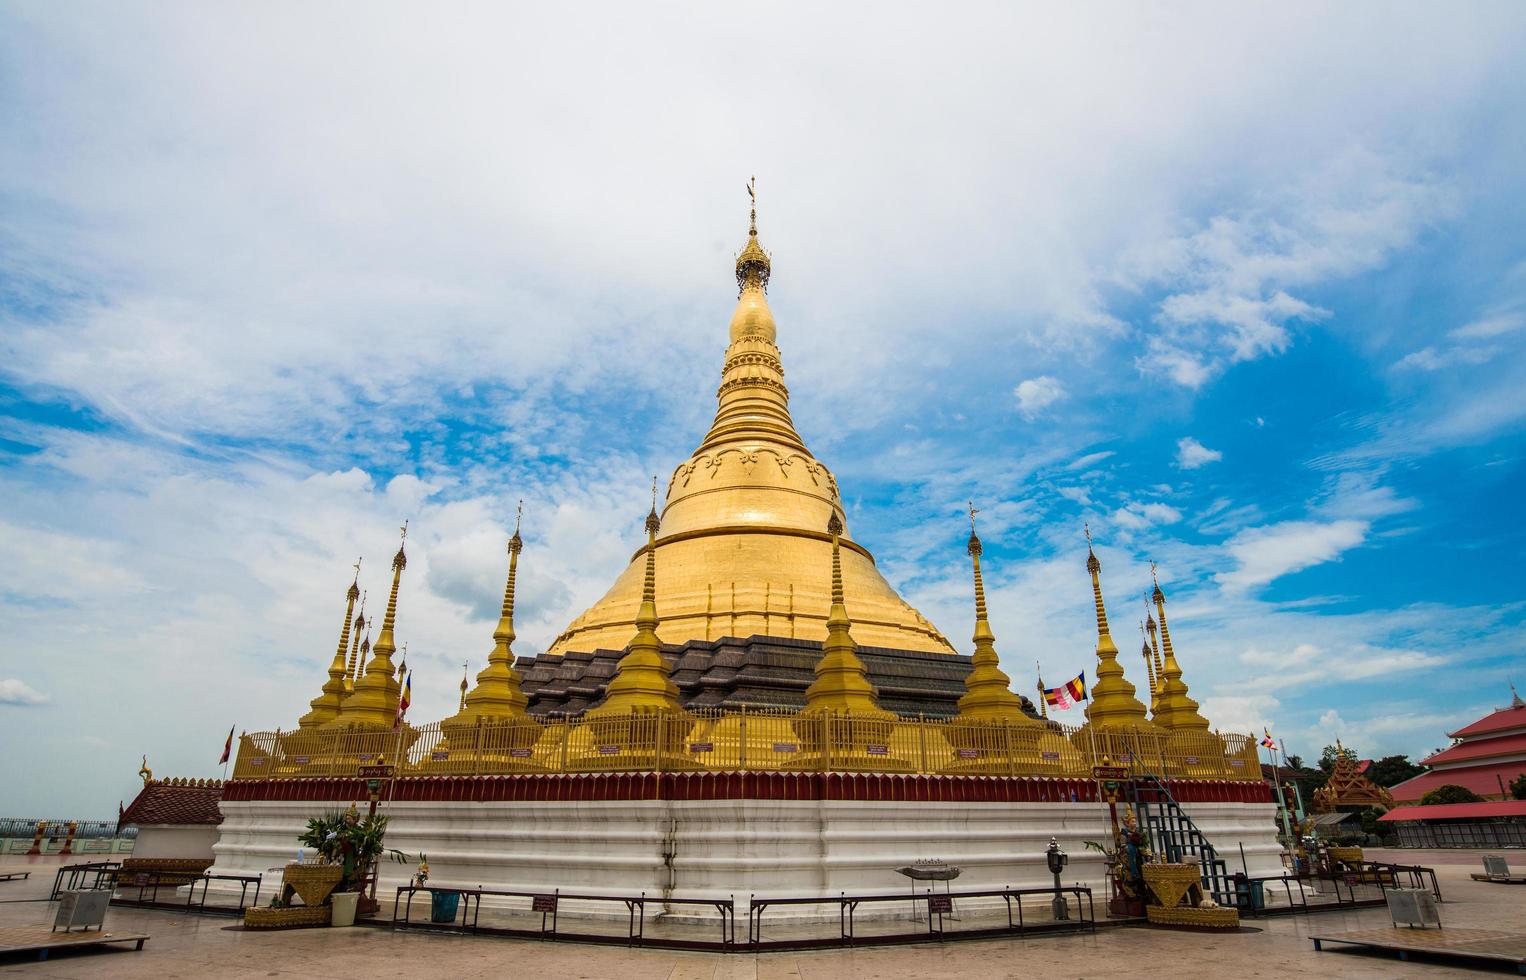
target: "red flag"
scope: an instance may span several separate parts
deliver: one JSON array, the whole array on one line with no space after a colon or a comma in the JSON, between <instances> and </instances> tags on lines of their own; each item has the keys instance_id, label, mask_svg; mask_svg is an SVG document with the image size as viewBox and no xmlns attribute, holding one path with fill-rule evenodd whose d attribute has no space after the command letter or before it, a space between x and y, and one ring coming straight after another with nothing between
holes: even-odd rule
<instances>
[{"instance_id":1,"label":"red flag","mask_svg":"<svg viewBox=\"0 0 1526 980\"><path fill-rule=\"evenodd\" d=\"M233 742L234 731L237 726L231 726L223 749L219 760L219 764L226 764L230 759Z\"/></svg>"}]
</instances>

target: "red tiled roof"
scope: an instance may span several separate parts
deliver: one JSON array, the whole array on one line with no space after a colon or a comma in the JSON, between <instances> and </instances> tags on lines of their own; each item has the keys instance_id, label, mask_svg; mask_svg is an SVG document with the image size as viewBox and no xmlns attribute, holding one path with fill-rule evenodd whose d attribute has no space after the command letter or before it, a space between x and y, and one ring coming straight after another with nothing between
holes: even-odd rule
<instances>
[{"instance_id":1,"label":"red tiled roof","mask_svg":"<svg viewBox=\"0 0 1526 980\"><path fill-rule=\"evenodd\" d=\"M219 782L205 782L198 784L175 780L148 783L123 813L120 822L120 826L152 824L198 825L219 824L223 818L218 805L223 789Z\"/></svg>"},{"instance_id":2,"label":"red tiled roof","mask_svg":"<svg viewBox=\"0 0 1526 980\"><path fill-rule=\"evenodd\" d=\"M1449 737L1458 738L1487 734L1513 729L1526 729L1526 705L1517 706L1513 705L1496 711L1456 731L1449 733Z\"/></svg>"},{"instance_id":3,"label":"red tiled roof","mask_svg":"<svg viewBox=\"0 0 1526 980\"><path fill-rule=\"evenodd\" d=\"M1430 765L1471 760L1482 760L1497 756L1526 754L1526 732L1518 734L1476 739L1460 743L1424 759L1421 764Z\"/></svg>"},{"instance_id":4,"label":"red tiled roof","mask_svg":"<svg viewBox=\"0 0 1526 980\"><path fill-rule=\"evenodd\" d=\"M1511 800L1473 803L1404 807L1394 809L1378 818L1380 822L1393 822L1417 820L1456 819L1475 819L1491 817L1526 816L1526 801Z\"/></svg>"},{"instance_id":5,"label":"red tiled roof","mask_svg":"<svg viewBox=\"0 0 1526 980\"><path fill-rule=\"evenodd\" d=\"M1482 796L1501 796L1500 783L1502 779L1507 788L1516 777L1526 771L1526 762L1475 766L1427 772L1391 787L1390 792L1396 801L1401 803L1417 801L1428 792L1448 784L1459 785Z\"/></svg>"}]
</instances>

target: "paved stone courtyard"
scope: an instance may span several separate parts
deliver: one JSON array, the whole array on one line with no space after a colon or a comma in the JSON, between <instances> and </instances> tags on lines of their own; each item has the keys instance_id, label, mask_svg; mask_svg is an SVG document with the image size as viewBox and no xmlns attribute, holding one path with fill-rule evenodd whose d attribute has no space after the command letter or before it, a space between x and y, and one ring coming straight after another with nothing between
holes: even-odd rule
<instances>
[{"instance_id":1,"label":"paved stone courtyard","mask_svg":"<svg viewBox=\"0 0 1526 980\"><path fill-rule=\"evenodd\" d=\"M64 952L47 961L0 959L0 974L45 978L308 978L331 980L338 978L451 977L618 978L622 980L696 980L700 978L901 978L911 976L967 978L1030 977L1324 977L1363 978L1480 976L1480 971L1360 953L1313 951L1308 935L1388 926L1384 909L1245 920L1256 932L1219 935L1134 928L1100 930L1094 934L839 950L753 954L692 953L482 937L390 932L368 928L299 930L275 933L243 932L231 918L113 907L108 916L108 932L143 932L153 936L142 951ZM1468 874L1481 868L1478 851L1371 851L1372 858L1435 866L1446 902L1442 908L1443 925L1526 931L1526 887L1472 882ZM58 860L49 860L27 881L0 883L0 929L51 923L53 904L30 900L47 896ZM1526 855L1516 855L1513 864L1526 865Z\"/></svg>"}]
</instances>

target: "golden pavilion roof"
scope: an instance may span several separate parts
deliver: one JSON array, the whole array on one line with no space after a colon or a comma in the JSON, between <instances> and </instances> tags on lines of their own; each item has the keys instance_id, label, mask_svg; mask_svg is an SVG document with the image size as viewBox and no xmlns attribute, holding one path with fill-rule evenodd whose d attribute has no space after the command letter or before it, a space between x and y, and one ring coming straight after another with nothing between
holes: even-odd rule
<instances>
[{"instance_id":1,"label":"golden pavilion roof","mask_svg":"<svg viewBox=\"0 0 1526 980\"><path fill-rule=\"evenodd\" d=\"M875 647L955 653L938 629L900 597L879 572L869 551L849 537L837 479L808 449L793 425L773 317L766 298L772 262L758 241L754 211L747 242L735 261L739 295L725 350L715 420L693 455L675 468L667 484L658 539L656 592L662 597L662 641L669 643L758 635L825 641L831 601L821 569L829 565L833 537L824 531L833 516L844 525L841 541L843 585L854 610L853 631L858 642ZM637 628L647 548L643 546L604 597L572 621L551 644L548 654L624 648Z\"/></svg>"}]
</instances>

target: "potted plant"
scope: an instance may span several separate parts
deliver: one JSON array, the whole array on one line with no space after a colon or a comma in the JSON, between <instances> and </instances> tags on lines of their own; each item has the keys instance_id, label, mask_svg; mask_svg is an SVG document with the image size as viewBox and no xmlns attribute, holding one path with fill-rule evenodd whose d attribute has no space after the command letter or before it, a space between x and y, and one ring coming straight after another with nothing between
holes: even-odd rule
<instances>
[{"instance_id":1,"label":"potted plant","mask_svg":"<svg viewBox=\"0 0 1526 980\"><path fill-rule=\"evenodd\" d=\"M340 867L339 881L330 897L333 908L331 924L337 926L352 926L361 890L375 863L385 851L401 864L408 859L401 851L384 848L384 837L389 818L384 815L370 815L360 818L353 803L346 812L321 815L309 819L307 829L299 838L300 843L315 850L323 862Z\"/></svg>"}]
</instances>

